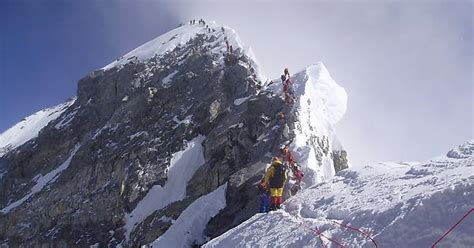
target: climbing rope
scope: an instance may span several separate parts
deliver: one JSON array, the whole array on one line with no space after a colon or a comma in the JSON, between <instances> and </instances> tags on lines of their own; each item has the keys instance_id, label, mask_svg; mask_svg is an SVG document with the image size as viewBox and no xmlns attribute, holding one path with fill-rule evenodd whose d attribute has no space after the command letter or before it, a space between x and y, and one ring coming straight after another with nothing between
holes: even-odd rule
<instances>
[{"instance_id":1,"label":"climbing rope","mask_svg":"<svg viewBox=\"0 0 474 248\"><path fill-rule=\"evenodd\" d=\"M347 225L345 225L341 223L334 221L332 222L341 226L357 232L360 233L370 240L374 245L376 248L378 247L376 241L375 243L375 239L373 238L367 233L361 230L361 228L358 228Z\"/></svg>"},{"instance_id":2,"label":"climbing rope","mask_svg":"<svg viewBox=\"0 0 474 248\"><path fill-rule=\"evenodd\" d=\"M324 243L322 239L323 238L331 242L332 242L342 248L346 247L339 242L331 237L329 237L323 234L317 226L315 227L314 228L306 224L303 219L298 216L294 215L290 215L295 219L296 219L296 222L300 224L305 228L309 230L317 235L323 247L327 247Z\"/></svg>"},{"instance_id":3,"label":"climbing rope","mask_svg":"<svg viewBox=\"0 0 474 248\"><path fill-rule=\"evenodd\" d=\"M435 248L436 245L448 235L451 231L455 229L457 225L458 225L470 214L474 211L474 208L472 208L468 211L467 211L465 215L457 222L442 236L432 245L432 248Z\"/></svg>"},{"instance_id":4,"label":"climbing rope","mask_svg":"<svg viewBox=\"0 0 474 248\"><path fill-rule=\"evenodd\" d=\"M318 227L312 227L306 224L303 220L299 220L299 216L290 214L294 218L304 227L317 235L323 247L328 247L324 243L322 239L323 238L343 248L345 246L340 242L331 237L325 236ZM376 242L374 238L370 235L359 228L351 226L334 221L328 221L328 223L338 225L343 228L346 228L352 231L357 232L363 235L364 237L372 242L376 248L378 247ZM289 144L287 144L283 154L289 165L290 169L294 172L294 171L299 169L295 166L296 162L292 153L288 148ZM285 104L289 104L287 100L288 95L287 88L291 87L289 83L284 88ZM285 114L282 112L280 112L280 118L286 121ZM291 196L299 199L305 201L302 198L296 195ZM285 70L285 77L287 73L288 73L288 82L289 80L289 75L286 68ZM302 178L298 179L300 183Z\"/></svg>"},{"instance_id":5,"label":"climbing rope","mask_svg":"<svg viewBox=\"0 0 474 248\"><path fill-rule=\"evenodd\" d=\"M366 232L362 230L362 228L351 226L347 224L343 224L336 221L329 221L328 219L327 223L332 224L336 224L340 226L359 233L363 235L364 237L372 242L376 248L378 248L378 246L375 240L371 235ZM336 241L334 241L324 236L323 237L333 242L341 247L345 247L343 245ZM295 195L291 197L293 197L301 200L303 201L305 200L297 195ZM319 229L316 228L316 231L314 230L318 235ZM299 217L295 215L291 215L294 216L296 218L298 218ZM304 226L304 222L302 221L301 222Z\"/></svg>"}]
</instances>

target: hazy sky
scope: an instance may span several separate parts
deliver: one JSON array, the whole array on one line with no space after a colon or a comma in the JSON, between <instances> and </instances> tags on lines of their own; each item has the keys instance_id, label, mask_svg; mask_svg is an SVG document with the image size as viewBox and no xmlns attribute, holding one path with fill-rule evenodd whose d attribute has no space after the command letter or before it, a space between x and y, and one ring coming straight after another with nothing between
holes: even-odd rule
<instances>
[{"instance_id":1,"label":"hazy sky","mask_svg":"<svg viewBox=\"0 0 474 248\"><path fill-rule=\"evenodd\" d=\"M473 111L473 1L188 1L119 1L0 1L0 131L4 130L25 116L41 108L55 104L74 94L77 80L89 72L104 65L137 46L191 18L204 18L235 28L244 42L252 48L269 78L277 78L285 66L294 72L321 60L336 81L346 89L349 97L348 112L337 128L339 138L347 149L354 165L383 160L408 161L423 160L440 154L474 136Z\"/></svg>"}]
</instances>

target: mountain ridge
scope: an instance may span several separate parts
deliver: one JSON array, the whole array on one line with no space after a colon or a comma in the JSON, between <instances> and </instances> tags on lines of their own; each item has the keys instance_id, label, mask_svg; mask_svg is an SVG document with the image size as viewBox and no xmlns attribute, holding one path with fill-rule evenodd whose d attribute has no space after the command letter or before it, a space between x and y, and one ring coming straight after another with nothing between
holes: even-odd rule
<instances>
[{"instance_id":1,"label":"mountain ridge","mask_svg":"<svg viewBox=\"0 0 474 248\"><path fill-rule=\"evenodd\" d=\"M194 233L183 242L187 246L205 243L206 237L215 237L252 216L257 210L255 185L260 179L269 160L288 139L300 139L297 157L304 171L325 174L322 178L308 176L307 186L347 167L347 157L341 145L334 142L335 134L327 115L314 114L322 119L314 123L311 117L300 118L297 113L304 102L297 99L313 96L326 96L338 87L324 88L335 83L315 72L309 77L295 78L295 88L308 86L306 91L296 91L297 104L293 107L286 104L278 91L279 86L269 86L250 48L243 45L233 29L209 24L188 24L171 32L171 39L158 38L144 47L139 47L107 66L91 73L78 82L77 99L56 118L52 119L38 130L39 135L0 156L0 206L4 211L0 215L0 244L14 247L45 246L65 247L98 245L132 247L160 242L179 233ZM192 209L197 206L210 207L205 219L201 219ZM332 106L322 104L306 111L332 111ZM222 204L217 209L199 199L214 199ZM196 226L187 226L182 216L195 220ZM169 42L161 50L154 45L162 39ZM278 117L282 112L287 113L287 124ZM187 176L179 171L192 167ZM310 158L315 163L310 166L304 161ZM345 99L338 103L345 109ZM171 192L179 189L179 195ZM325 66L319 64L320 72ZM322 87L308 87L314 84Z\"/></svg>"}]
</instances>

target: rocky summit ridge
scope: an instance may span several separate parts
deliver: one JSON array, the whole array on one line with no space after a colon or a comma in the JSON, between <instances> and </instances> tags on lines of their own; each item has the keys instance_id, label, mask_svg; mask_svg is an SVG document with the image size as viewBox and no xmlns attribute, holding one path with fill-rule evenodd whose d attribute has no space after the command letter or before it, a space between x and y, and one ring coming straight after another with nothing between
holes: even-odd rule
<instances>
[{"instance_id":1,"label":"rocky summit ridge","mask_svg":"<svg viewBox=\"0 0 474 248\"><path fill-rule=\"evenodd\" d=\"M0 163L0 246L13 247L80 247L94 245L102 247L134 247L151 243L158 244L180 232L183 246L199 245L241 223L255 214L258 208L255 185L261 180L264 171L272 156L278 153L281 145L289 143L306 174L305 187L329 178L338 171L348 167L346 153L337 140L333 126L345 112L347 97L343 88L334 82L321 62L294 75L296 102L290 106L282 99L280 83L267 81L250 49L243 45L234 30L210 22L205 24L186 24L158 37L79 80L76 97L64 104L43 111L35 118L43 122L29 122L29 116L22 123L23 128L10 129L0 135L1 146ZM286 113L285 122L279 117L281 112ZM199 209L200 215L192 209ZM24 140L14 140L21 136Z\"/></svg>"}]
</instances>

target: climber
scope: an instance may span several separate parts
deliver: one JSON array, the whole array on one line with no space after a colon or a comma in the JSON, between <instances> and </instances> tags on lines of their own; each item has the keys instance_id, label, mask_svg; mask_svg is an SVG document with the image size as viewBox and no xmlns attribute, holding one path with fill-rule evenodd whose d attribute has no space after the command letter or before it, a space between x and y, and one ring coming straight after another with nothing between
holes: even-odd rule
<instances>
[{"instance_id":1,"label":"climber","mask_svg":"<svg viewBox=\"0 0 474 248\"><path fill-rule=\"evenodd\" d=\"M260 213L267 213L269 210L270 200L268 188L265 186L264 179L262 179L260 183L258 185L258 189L260 201Z\"/></svg>"},{"instance_id":2,"label":"climber","mask_svg":"<svg viewBox=\"0 0 474 248\"><path fill-rule=\"evenodd\" d=\"M286 103L289 104L291 101L290 97L289 92L290 81L286 74L282 74L281 77L283 88L283 95Z\"/></svg>"},{"instance_id":3,"label":"climber","mask_svg":"<svg viewBox=\"0 0 474 248\"><path fill-rule=\"evenodd\" d=\"M286 104L293 104L294 102L294 94L293 90L291 86L291 82L289 78L288 78L284 75L281 76L286 78L286 79L283 83L283 90Z\"/></svg>"},{"instance_id":4,"label":"climber","mask_svg":"<svg viewBox=\"0 0 474 248\"><path fill-rule=\"evenodd\" d=\"M285 116L284 112L279 112L278 115L280 121L285 122Z\"/></svg>"},{"instance_id":5,"label":"climber","mask_svg":"<svg viewBox=\"0 0 474 248\"><path fill-rule=\"evenodd\" d=\"M226 44L227 54L231 53L230 52L230 49L229 42L226 36L224 38Z\"/></svg>"},{"instance_id":6,"label":"climber","mask_svg":"<svg viewBox=\"0 0 474 248\"><path fill-rule=\"evenodd\" d=\"M291 86L291 83L290 76L288 68L285 68L284 70L284 74L281 75L281 78L283 86L283 93L285 101L288 104L293 104L294 102L294 92Z\"/></svg>"},{"instance_id":7,"label":"climber","mask_svg":"<svg viewBox=\"0 0 474 248\"><path fill-rule=\"evenodd\" d=\"M269 188L270 190L271 201L270 210L275 210L280 209L280 206L283 201L282 197L283 193L283 188L287 179L287 174L286 169L283 165L281 161L278 157L273 157L272 162L270 166L265 173L264 182L265 187Z\"/></svg>"},{"instance_id":8,"label":"climber","mask_svg":"<svg viewBox=\"0 0 474 248\"><path fill-rule=\"evenodd\" d=\"M284 98L286 103L289 103L290 102L288 88L289 90L289 80L287 80L285 75L283 75L281 76L282 80L283 88L283 92Z\"/></svg>"},{"instance_id":9,"label":"climber","mask_svg":"<svg viewBox=\"0 0 474 248\"><path fill-rule=\"evenodd\" d=\"M286 75L281 75L282 84L284 84L286 80Z\"/></svg>"},{"instance_id":10,"label":"climber","mask_svg":"<svg viewBox=\"0 0 474 248\"><path fill-rule=\"evenodd\" d=\"M280 138L283 140L287 141L290 139L289 134L290 131L287 122L284 112L279 112L277 116L277 118L278 126L280 127L279 131L281 136Z\"/></svg>"},{"instance_id":11,"label":"climber","mask_svg":"<svg viewBox=\"0 0 474 248\"><path fill-rule=\"evenodd\" d=\"M285 145L280 148L283 157L285 158L289 168L291 169L292 175L292 179L295 180L295 184L292 187L290 191L292 195L296 194L301 188L301 182L304 176L304 174L296 163L296 161L293 155L289 149L288 145Z\"/></svg>"},{"instance_id":12,"label":"climber","mask_svg":"<svg viewBox=\"0 0 474 248\"><path fill-rule=\"evenodd\" d=\"M228 59L229 64L233 62L233 58L232 53L233 55L233 49L232 45L229 45L228 48L227 61Z\"/></svg>"},{"instance_id":13,"label":"climber","mask_svg":"<svg viewBox=\"0 0 474 248\"><path fill-rule=\"evenodd\" d=\"M289 149L288 145L284 145L284 146L280 148L280 150L282 154L288 163L290 168L293 169L293 166L294 168L296 162L292 154L289 150Z\"/></svg>"},{"instance_id":14,"label":"climber","mask_svg":"<svg viewBox=\"0 0 474 248\"><path fill-rule=\"evenodd\" d=\"M281 77L283 88L283 92L284 94L287 90L287 86L286 88L287 85L286 82L287 80L286 75L281 75Z\"/></svg>"},{"instance_id":15,"label":"climber","mask_svg":"<svg viewBox=\"0 0 474 248\"><path fill-rule=\"evenodd\" d=\"M292 171L293 177L291 178L295 180L295 182L293 186L292 186L290 191L291 193L291 195L295 195L301 188L301 183L304 176L304 174L301 170L297 164L294 164Z\"/></svg>"}]
</instances>

